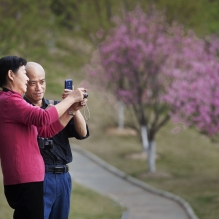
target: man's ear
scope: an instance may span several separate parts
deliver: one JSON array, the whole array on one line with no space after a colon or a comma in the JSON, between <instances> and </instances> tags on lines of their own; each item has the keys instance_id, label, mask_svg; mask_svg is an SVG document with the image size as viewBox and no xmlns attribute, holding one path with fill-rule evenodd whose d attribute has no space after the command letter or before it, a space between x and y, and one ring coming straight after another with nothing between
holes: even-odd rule
<instances>
[{"instance_id":1,"label":"man's ear","mask_svg":"<svg viewBox=\"0 0 219 219\"><path fill-rule=\"evenodd\" d=\"M9 70L8 72L8 76L9 80L14 81L14 74L12 70Z\"/></svg>"}]
</instances>

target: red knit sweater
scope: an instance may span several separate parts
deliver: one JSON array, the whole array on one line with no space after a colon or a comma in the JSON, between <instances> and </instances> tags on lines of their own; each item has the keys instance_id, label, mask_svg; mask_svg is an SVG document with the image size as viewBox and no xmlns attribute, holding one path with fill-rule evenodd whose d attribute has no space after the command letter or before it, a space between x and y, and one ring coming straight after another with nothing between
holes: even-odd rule
<instances>
[{"instance_id":1,"label":"red knit sweater","mask_svg":"<svg viewBox=\"0 0 219 219\"><path fill-rule=\"evenodd\" d=\"M58 120L58 113L54 106L46 110L31 105L24 100L21 95L13 91L4 92L0 90L0 156L4 185L20 184L22 183L43 181L45 172L44 162L40 153L37 141L37 134L38 136L37 126L41 136L52 136L60 131L63 127Z\"/></svg>"}]
</instances>

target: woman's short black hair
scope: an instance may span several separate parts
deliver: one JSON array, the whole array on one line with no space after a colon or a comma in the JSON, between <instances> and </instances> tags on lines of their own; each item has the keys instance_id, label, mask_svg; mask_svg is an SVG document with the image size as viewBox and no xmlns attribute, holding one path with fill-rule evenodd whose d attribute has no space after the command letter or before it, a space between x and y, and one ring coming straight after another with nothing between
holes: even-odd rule
<instances>
[{"instance_id":1,"label":"woman's short black hair","mask_svg":"<svg viewBox=\"0 0 219 219\"><path fill-rule=\"evenodd\" d=\"M7 75L9 70L12 70L15 74L18 71L19 67L20 67L27 64L27 61L23 58L15 56L5 56L0 59L0 87L3 87L6 83Z\"/></svg>"}]
</instances>

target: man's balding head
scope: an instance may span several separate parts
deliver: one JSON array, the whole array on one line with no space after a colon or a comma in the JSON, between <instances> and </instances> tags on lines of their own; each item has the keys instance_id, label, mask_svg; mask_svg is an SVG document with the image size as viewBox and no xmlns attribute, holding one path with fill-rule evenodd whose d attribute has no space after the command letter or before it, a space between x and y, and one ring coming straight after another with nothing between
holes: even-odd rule
<instances>
[{"instance_id":1,"label":"man's balding head","mask_svg":"<svg viewBox=\"0 0 219 219\"><path fill-rule=\"evenodd\" d=\"M27 75L29 78L29 80L26 93L25 96L31 103L35 105L40 106L42 105L42 99L43 99L46 88L45 76L45 72L42 66L39 64L35 62L28 62L26 65L26 69Z\"/></svg>"},{"instance_id":2,"label":"man's balding head","mask_svg":"<svg viewBox=\"0 0 219 219\"><path fill-rule=\"evenodd\" d=\"M45 75L45 72L42 66L39 64L35 62L27 62L26 67L27 74L28 74L32 71L36 71L37 72L41 71L44 72Z\"/></svg>"}]
</instances>

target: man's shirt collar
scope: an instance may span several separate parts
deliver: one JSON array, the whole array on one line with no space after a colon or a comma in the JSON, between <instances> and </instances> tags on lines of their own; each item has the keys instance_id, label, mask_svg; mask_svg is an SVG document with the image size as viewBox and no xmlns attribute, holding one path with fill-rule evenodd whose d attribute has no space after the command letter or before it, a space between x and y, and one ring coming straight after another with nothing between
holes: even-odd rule
<instances>
[{"instance_id":1,"label":"man's shirt collar","mask_svg":"<svg viewBox=\"0 0 219 219\"><path fill-rule=\"evenodd\" d=\"M50 104L49 101L50 100L45 99L44 97L42 100L42 104L41 108L45 108L44 109ZM29 101L26 97L25 95L23 98L27 101L25 102L27 102L32 105L35 106L34 104Z\"/></svg>"}]
</instances>

